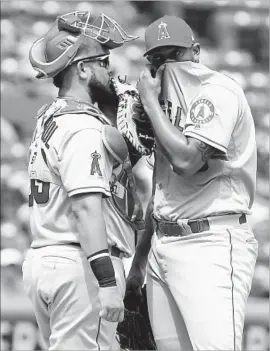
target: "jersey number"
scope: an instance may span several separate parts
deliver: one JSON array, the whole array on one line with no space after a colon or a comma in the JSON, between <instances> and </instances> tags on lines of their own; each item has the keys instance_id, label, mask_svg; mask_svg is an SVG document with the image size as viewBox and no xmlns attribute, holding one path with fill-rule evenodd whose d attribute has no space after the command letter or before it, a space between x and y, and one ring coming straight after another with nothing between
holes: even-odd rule
<instances>
[{"instance_id":1,"label":"jersey number","mask_svg":"<svg viewBox=\"0 0 270 351\"><path fill-rule=\"evenodd\" d=\"M44 182L39 180L31 179L31 185L29 199L29 207L33 207L33 203L34 199L36 203L39 204L44 204L48 202L49 200L49 195L50 183L48 182Z\"/></svg>"},{"instance_id":2,"label":"jersey number","mask_svg":"<svg viewBox=\"0 0 270 351\"><path fill-rule=\"evenodd\" d=\"M169 119L172 123L173 119L172 112L172 103L170 100L166 99L166 104L164 100L160 101L162 108L165 114L168 115ZM182 131L183 129L180 125L182 112L182 108L179 106L177 106L176 113L176 114L174 117L174 123L173 121L174 126Z\"/></svg>"}]
</instances>

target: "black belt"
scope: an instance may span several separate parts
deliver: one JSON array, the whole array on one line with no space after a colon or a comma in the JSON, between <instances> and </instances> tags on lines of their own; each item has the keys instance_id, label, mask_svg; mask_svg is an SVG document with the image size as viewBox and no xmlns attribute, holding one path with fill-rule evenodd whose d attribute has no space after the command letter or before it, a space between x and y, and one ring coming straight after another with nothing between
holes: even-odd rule
<instances>
[{"instance_id":1,"label":"black belt","mask_svg":"<svg viewBox=\"0 0 270 351\"><path fill-rule=\"evenodd\" d=\"M186 231L185 233L182 228L175 222L164 221L156 218L157 217L153 217L156 223L156 228L162 235L167 236L179 236L186 235ZM203 219L194 220L190 220L186 223L188 224L190 228L192 233L199 233L210 230L210 226L209 222L207 218L201 218ZM239 224L242 224L247 222L246 216L247 215L243 214L239 216Z\"/></svg>"},{"instance_id":2,"label":"black belt","mask_svg":"<svg viewBox=\"0 0 270 351\"><path fill-rule=\"evenodd\" d=\"M114 246L112 246L110 250L111 257L112 256L119 258L122 258L124 255L123 251L121 251L118 247ZM81 248L81 247L80 243L79 243L73 242L75 243L71 243L67 245L75 246Z\"/></svg>"}]
</instances>

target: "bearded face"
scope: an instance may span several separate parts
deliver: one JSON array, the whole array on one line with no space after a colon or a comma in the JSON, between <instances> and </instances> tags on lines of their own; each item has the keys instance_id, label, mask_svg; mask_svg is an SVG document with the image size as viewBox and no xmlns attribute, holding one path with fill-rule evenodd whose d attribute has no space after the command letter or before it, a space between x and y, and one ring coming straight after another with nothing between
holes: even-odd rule
<instances>
[{"instance_id":1,"label":"bearded face","mask_svg":"<svg viewBox=\"0 0 270 351\"><path fill-rule=\"evenodd\" d=\"M105 70L103 67L103 70L99 69L95 70L95 69L92 70L92 74L88 84L88 89L93 101L98 103L100 105L106 105L104 104L114 107L118 104L117 103L118 99L113 86L110 80L111 77L108 70Z\"/></svg>"}]
</instances>

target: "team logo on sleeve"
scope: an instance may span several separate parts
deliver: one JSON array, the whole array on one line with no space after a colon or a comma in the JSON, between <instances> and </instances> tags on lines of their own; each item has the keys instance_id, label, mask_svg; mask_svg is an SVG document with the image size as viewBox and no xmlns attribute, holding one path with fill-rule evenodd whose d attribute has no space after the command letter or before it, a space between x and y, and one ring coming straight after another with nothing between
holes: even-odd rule
<instances>
[{"instance_id":1,"label":"team logo on sleeve","mask_svg":"<svg viewBox=\"0 0 270 351\"><path fill-rule=\"evenodd\" d=\"M190 111L190 118L193 123L195 123L197 127L200 127L200 125L205 124L209 122L213 119L215 113L215 109L213 104L212 103L212 102L205 98L201 98L193 103L193 104Z\"/></svg>"},{"instance_id":2,"label":"team logo on sleeve","mask_svg":"<svg viewBox=\"0 0 270 351\"><path fill-rule=\"evenodd\" d=\"M96 150L95 152L91 154L92 159L90 175L93 175L98 174L98 176L102 176L101 170L100 167L99 160L101 157L101 156Z\"/></svg>"},{"instance_id":3,"label":"team logo on sleeve","mask_svg":"<svg viewBox=\"0 0 270 351\"><path fill-rule=\"evenodd\" d=\"M158 40L166 39L170 38L170 36L167 29L167 24L162 21L161 22L158 26L159 30L158 36Z\"/></svg>"}]
</instances>

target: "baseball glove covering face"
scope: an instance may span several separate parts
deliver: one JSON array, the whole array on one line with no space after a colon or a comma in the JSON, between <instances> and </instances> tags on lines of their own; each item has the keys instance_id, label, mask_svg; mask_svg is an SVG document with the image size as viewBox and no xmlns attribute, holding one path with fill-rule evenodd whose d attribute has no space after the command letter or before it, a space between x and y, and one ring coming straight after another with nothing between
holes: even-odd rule
<instances>
[{"instance_id":1,"label":"baseball glove covering face","mask_svg":"<svg viewBox=\"0 0 270 351\"><path fill-rule=\"evenodd\" d=\"M153 336L148 314L146 296L145 288L142 288L143 295L140 299L136 296L129 295L128 297L126 296L124 300L125 308L125 313L124 320L118 324L117 331L117 335L119 343L121 348L125 350L157 350L156 345Z\"/></svg>"},{"instance_id":2,"label":"baseball glove covering face","mask_svg":"<svg viewBox=\"0 0 270 351\"><path fill-rule=\"evenodd\" d=\"M154 135L150 121L145 113L136 88L122 80L118 76L118 79L110 78L119 100L117 111L117 128L126 140L130 150L135 154L141 156L150 154L154 144Z\"/></svg>"}]
</instances>

